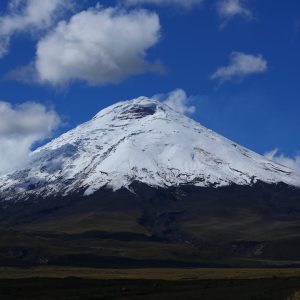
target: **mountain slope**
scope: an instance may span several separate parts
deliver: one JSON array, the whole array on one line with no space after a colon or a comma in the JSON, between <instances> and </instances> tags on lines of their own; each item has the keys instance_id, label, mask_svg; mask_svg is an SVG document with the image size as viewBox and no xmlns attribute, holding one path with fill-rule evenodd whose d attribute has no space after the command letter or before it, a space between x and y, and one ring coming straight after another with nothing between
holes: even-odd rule
<instances>
[{"instance_id":1,"label":"mountain slope","mask_svg":"<svg viewBox=\"0 0 300 300\"><path fill-rule=\"evenodd\" d=\"M130 187L135 193L123 188L115 192L109 189L103 188L89 196L72 195L65 197L53 197L42 199L30 199L26 201L8 201L0 204L0 265L5 266L60 265L104 267L137 266L162 267L167 266L185 267L209 266L300 266L300 190L283 184L267 184L260 182L253 185L233 185L216 188L209 187L185 186L167 188L158 188L135 182Z\"/></svg>"},{"instance_id":2,"label":"mountain slope","mask_svg":"<svg viewBox=\"0 0 300 300\"><path fill-rule=\"evenodd\" d=\"M155 100L142 97L134 100L118 103L101 111L91 120L66 133L34 152L31 161L25 169L0 177L0 266L60 265L110 267L131 266L261 266L300 266L300 200L299 177L290 170L238 145L206 128Z\"/></svg>"},{"instance_id":3,"label":"mountain slope","mask_svg":"<svg viewBox=\"0 0 300 300\"><path fill-rule=\"evenodd\" d=\"M196 122L176 112L169 107L153 99L141 97L133 100L121 102L111 106L101 111L91 120L66 133L34 152L30 163L25 169L0 177L0 185L1 199L15 199L33 196L67 195L82 192L86 195L90 195L106 185L114 190L129 186L135 180L151 186L166 187L185 185L221 187L232 184L250 185L258 181L269 183L283 182L289 185L300 186L300 177L294 174L291 169L275 163L219 135Z\"/></svg>"}]
</instances>

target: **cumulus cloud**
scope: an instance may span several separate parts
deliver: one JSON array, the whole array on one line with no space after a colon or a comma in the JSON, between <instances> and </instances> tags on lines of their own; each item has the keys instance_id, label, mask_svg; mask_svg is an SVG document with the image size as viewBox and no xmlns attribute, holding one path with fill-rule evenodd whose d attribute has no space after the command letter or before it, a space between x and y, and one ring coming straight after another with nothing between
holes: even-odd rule
<instances>
[{"instance_id":1,"label":"cumulus cloud","mask_svg":"<svg viewBox=\"0 0 300 300\"><path fill-rule=\"evenodd\" d=\"M42 39L38 42L35 66L38 77L41 82L48 83L55 85L63 85L74 80L78 80L85 81L92 85L100 85L110 83L117 82L131 75L135 75L148 71L159 71L160 64L152 64L146 60L147 50L153 46L159 41L160 35L160 22L157 14L144 10L134 10L128 11L117 8L110 8L104 9L98 7L96 8L83 11L73 16L68 22L62 20L54 30L50 32Z\"/></svg>"},{"instance_id":2,"label":"cumulus cloud","mask_svg":"<svg viewBox=\"0 0 300 300\"><path fill-rule=\"evenodd\" d=\"M251 18L253 15L250 9L246 6L246 1L248 0L220 0L217 4L217 9L218 13L220 16L224 21L223 25L221 26L225 26L229 20L233 18L238 16L247 18Z\"/></svg>"},{"instance_id":3,"label":"cumulus cloud","mask_svg":"<svg viewBox=\"0 0 300 300\"><path fill-rule=\"evenodd\" d=\"M293 158L284 156L283 154L279 154L279 149L277 148L265 154L265 156L269 159L277 163L281 164L290 168L295 171L295 173L299 174L300 176L300 153Z\"/></svg>"},{"instance_id":4,"label":"cumulus cloud","mask_svg":"<svg viewBox=\"0 0 300 300\"><path fill-rule=\"evenodd\" d=\"M195 113L196 109L196 107L192 105L190 105L190 102L194 100L194 97L188 97L185 91L181 89L177 89L167 94L158 94L153 97L164 103L176 111L183 114L190 114Z\"/></svg>"},{"instance_id":5,"label":"cumulus cloud","mask_svg":"<svg viewBox=\"0 0 300 300\"><path fill-rule=\"evenodd\" d=\"M30 158L31 148L35 143L50 137L53 132L60 124L60 119L58 115L55 111L35 102L29 102L14 106L6 102L0 101L0 158L0 175L26 165Z\"/></svg>"},{"instance_id":6,"label":"cumulus cloud","mask_svg":"<svg viewBox=\"0 0 300 300\"><path fill-rule=\"evenodd\" d=\"M32 32L45 29L50 27L53 23L57 16L65 9L71 7L71 0L10 0L8 3L8 9L7 14L0 17L0 57L3 57L8 51L9 46L11 37L16 33L22 32L27 31L25 32L31 31Z\"/></svg>"},{"instance_id":7,"label":"cumulus cloud","mask_svg":"<svg viewBox=\"0 0 300 300\"><path fill-rule=\"evenodd\" d=\"M216 72L211 75L211 80L218 80L222 83L229 80L236 79L241 79L249 75L263 73L267 71L268 65L267 61L263 57L262 55L255 55L247 54L240 52L232 52L230 57L230 61L228 66L218 68Z\"/></svg>"},{"instance_id":8,"label":"cumulus cloud","mask_svg":"<svg viewBox=\"0 0 300 300\"><path fill-rule=\"evenodd\" d=\"M181 7L186 8L188 9L200 4L204 1L202 0L124 0L124 2L128 5L148 4L152 4L164 6L167 5L172 5Z\"/></svg>"}]
</instances>

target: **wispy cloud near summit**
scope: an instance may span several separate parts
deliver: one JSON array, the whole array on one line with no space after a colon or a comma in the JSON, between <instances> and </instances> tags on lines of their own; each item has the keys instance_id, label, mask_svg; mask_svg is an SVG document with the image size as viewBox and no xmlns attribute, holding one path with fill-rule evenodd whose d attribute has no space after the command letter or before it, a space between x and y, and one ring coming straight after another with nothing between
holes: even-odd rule
<instances>
[{"instance_id":1,"label":"wispy cloud near summit","mask_svg":"<svg viewBox=\"0 0 300 300\"><path fill-rule=\"evenodd\" d=\"M192 100L196 97L189 97L186 92L182 89L178 89L166 94L159 94L154 96L154 97L167 105L177 112L184 114L192 114L196 112L196 107L191 104Z\"/></svg>"}]
</instances>

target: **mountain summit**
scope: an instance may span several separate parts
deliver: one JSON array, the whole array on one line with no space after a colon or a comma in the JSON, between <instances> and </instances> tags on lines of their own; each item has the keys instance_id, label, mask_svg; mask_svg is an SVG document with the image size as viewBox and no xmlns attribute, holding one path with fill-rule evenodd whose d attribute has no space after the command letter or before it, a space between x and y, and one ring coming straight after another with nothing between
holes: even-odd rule
<instances>
[{"instance_id":1,"label":"mountain summit","mask_svg":"<svg viewBox=\"0 0 300 300\"><path fill-rule=\"evenodd\" d=\"M300 186L300 177L296 176L291 169L273 162L223 137L185 116L176 112L168 106L156 100L144 97L140 97L134 100L120 102L101 111L91 120L60 136L49 143L33 152L30 164L22 170L0 177L0 186L1 198L7 199L12 198L16 199L33 196L67 195L80 192L86 195L91 195L102 187L107 187L117 190L123 187L129 188L130 184L135 181L141 182L153 187L167 187L185 185L189 185L205 187L219 187L233 184L244 185L251 185L259 181L267 183L277 183L281 182L294 186Z\"/></svg>"}]
</instances>

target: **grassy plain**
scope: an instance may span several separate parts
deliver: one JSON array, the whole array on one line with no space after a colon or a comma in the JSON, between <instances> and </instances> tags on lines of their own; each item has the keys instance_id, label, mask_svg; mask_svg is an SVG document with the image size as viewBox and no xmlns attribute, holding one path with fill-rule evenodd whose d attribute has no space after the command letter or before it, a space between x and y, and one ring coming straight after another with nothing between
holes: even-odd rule
<instances>
[{"instance_id":1,"label":"grassy plain","mask_svg":"<svg viewBox=\"0 0 300 300\"><path fill-rule=\"evenodd\" d=\"M147 300L153 299L158 300L242 300L298 300L300 287L300 269L294 269L99 269L77 268L49 267L45 268L22 269L6 268L0 268L0 299L7 300L110 300L118 299Z\"/></svg>"},{"instance_id":2,"label":"grassy plain","mask_svg":"<svg viewBox=\"0 0 300 300\"><path fill-rule=\"evenodd\" d=\"M273 278L300 278L300 268L274 268L270 269L258 268L133 268L127 269L89 268L84 268L52 266L46 267L18 268L4 267L0 268L0 279L17 279L40 278L59 278L61 279L70 277L75 278L101 280L159 280L172 281L195 280L248 280Z\"/></svg>"}]
</instances>

